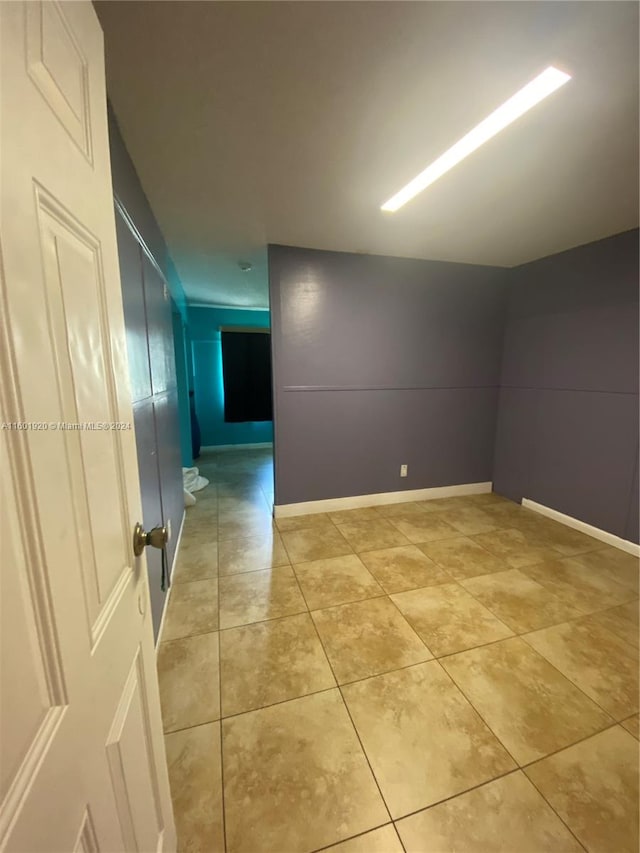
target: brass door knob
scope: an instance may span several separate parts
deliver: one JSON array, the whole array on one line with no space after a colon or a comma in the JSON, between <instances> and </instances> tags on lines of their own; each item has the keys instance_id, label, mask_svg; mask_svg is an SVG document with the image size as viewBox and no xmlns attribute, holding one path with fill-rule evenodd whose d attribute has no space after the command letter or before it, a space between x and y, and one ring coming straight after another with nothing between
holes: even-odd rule
<instances>
[{"instance_id":1,"label":"brass door knob","mask_svg":"<svg viewBox=\"0 0 640 853\"><path fill-rule=\"evenodd\" d=\"M164 549L168 541L168 529L164 526L156 526L149 531L145 531L140 523L137 523L134 529L133 538L133 550L135 556L140 556L146 546L150 546L160 549Z\"/></svg>"}]
</instances>

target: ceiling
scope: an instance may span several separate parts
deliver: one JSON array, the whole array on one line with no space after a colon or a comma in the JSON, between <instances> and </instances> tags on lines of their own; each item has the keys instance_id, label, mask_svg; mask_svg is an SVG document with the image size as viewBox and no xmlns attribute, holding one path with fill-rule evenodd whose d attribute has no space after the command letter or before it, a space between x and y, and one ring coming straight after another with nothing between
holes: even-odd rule
<instances>
[{"instance_id":1,"label":"ceiling","mask_svg":"<svg viewBox=\"0 0 640 853\"><path fill-rule=\"evenodd\" d=\"M638 3L632 2L164 2L96 2L105 37L109 93L129 152L170 249L190 302L267 307L266 243L506 266L512 266L635 227L638 223ZM396 213L382 213L380 205L467 131L551 63L570 73L573 79ZM253 271L241 273L237 261L253 262Z\"/></svg>"}]
</instances>

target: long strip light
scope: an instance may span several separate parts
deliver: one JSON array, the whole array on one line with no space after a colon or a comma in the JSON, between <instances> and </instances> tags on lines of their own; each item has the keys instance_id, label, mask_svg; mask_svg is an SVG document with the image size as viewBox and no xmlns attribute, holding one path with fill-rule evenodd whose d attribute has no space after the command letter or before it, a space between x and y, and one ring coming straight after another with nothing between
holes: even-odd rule
<instances>
[{"instance_id":1,"label":"long strip light","mask_svg":"<svg viewBox=\"0 0 640 853\"><path fill-rule=\"evenodd\" d=\"M392 212L396 211L494 136L571 79L571 75L550 66L505 102L395 194L381 206L382 210Z\"/></svg>"}]
</instances>

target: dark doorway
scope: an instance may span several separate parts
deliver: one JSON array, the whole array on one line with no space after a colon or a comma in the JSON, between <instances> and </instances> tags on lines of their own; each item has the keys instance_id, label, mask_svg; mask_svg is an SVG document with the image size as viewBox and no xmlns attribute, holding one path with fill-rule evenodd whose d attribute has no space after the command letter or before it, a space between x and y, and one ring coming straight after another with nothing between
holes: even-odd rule
<instances>
[{"instance_id":1,"label":"dark doorway","mask_svg":"<svg viewBox=\"0 0 640 853\"><path fill-rule=\"evenodd\" d=\"M270 337L269 330L260 328L242 328L222 327L221 334L224 391L224 420L230 423L268 421L272 420L272 394Z\"/></svg>"}]
</instances>

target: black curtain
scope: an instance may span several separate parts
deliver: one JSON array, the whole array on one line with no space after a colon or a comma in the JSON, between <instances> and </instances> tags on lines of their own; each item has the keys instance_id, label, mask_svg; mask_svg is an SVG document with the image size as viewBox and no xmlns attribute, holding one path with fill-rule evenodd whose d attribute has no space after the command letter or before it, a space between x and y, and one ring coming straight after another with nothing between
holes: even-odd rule
<instances>
[{"instance_id":1,"label":"black curtain","mask_svg":"<svg viewBox=\"0 0 640 853\"><path fill-rule=\"evenodd\" d=\"M224 422L272 421L272 399L270 334L264 332L222 331L221 335L224 389Z\"/></svg>"}]
</instances>

